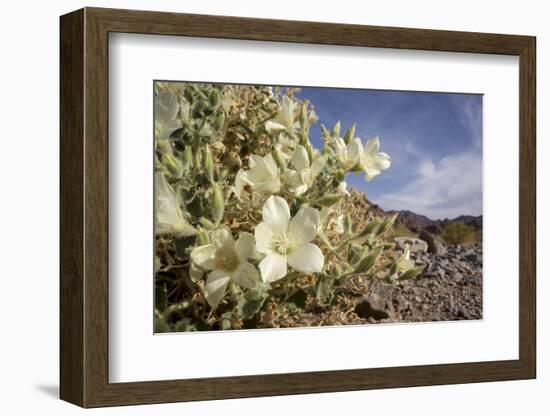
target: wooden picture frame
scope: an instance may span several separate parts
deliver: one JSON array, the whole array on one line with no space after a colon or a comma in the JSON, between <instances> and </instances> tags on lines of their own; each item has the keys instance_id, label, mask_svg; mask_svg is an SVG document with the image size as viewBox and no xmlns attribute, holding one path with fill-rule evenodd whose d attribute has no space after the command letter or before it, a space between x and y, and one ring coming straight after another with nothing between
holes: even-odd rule
<instances>
[{"instance_id":1,"label":"wooden picture frame","mask_svg":"<svg viewBox=\"0 0 550 416\"><path fill-rule=\"evenodd\" d=\"M60 339L60 395L62 399L83 407L91 407L329 392L536 378L536 303L535 288L536 240L535 59L535 37L336 24L92 8L85 8L63 16L60 21L61 39L61 155ZM281 374L126 383L109 383L108 374L108 111L108 36L109 32L120 32L165 35L406 49L512 55L519 56L520 171L519 336L519 359L515 360Z\"/></svg>"}]
</instances>

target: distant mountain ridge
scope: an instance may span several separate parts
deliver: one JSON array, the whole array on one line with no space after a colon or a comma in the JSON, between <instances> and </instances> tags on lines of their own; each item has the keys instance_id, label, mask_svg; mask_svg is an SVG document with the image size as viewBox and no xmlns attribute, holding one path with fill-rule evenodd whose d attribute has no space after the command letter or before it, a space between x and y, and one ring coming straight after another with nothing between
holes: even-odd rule
<instances>
[{"instance_id":1,"label":"distant mountain ridge","mask_svg":"<svg viewBox=\"0 0 550 416\"><path fill-rule=\"evenodd\" d=\"M396 224L407 228L414 232L418 232L422 229L426 229L431 232L438 233L449 223L454 222L460 222L473 227L476 231L481 229L483 221L482 219L482 215L477 216L467 215L461 215L453 219L433 220L423 215L414 213L414 212L407 210L395 211L397 210L387 211L387 214L398 214Z\"/></svg>"}]
</instances>

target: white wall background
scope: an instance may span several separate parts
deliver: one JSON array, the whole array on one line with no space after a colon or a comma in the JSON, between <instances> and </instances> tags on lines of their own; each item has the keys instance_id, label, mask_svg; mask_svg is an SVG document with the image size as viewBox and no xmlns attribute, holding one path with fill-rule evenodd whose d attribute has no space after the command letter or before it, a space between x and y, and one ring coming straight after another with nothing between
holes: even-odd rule
<instances>
[{"instance_id":1,"label":"white wall background","mask_svg":"<svg viewBox=\"0 0 550 416\"><path fill-rule=\"evenodd\" d=\"M83 6L97 6L288 19L536 35L538 39L538 215L538 268L539 360L537 380L345 393L235 400L92 410L88 414L138 415L187 414L193 415L236 414L292 415L303 413L326 415L344 412L380 414L441 415L489 414L510 415L518 414L545 415L550 409L550 362L544 354L550 332L543 332L545 301L550 301L550 285L545 284L544 275L549 263L544 257L544 248L550 237L550 223L544 220L543 212L549 208L548 190L543 195L543 184L550 174L543 164L550 162L550 146L545 141L543 126L546 102L550 101L550 83L545 76L550 70L546 63L550 53L550 29L544 2L532 0L514 1L476 1L466 0L446 2L424 0L410 1L363 2L344 0L335 2L280 0L268 2L237 0L222 2L213 0L171 1L80 1L58 0L46 2L4 2L0 16L1 44L0 78L2 82L0 92L1 149L0 158L2 200L0 204L0 265L1 269L0 306L1 339L0 346L0 409L2 414L44 414L67 415L77 414L83 410L58 400L58 121L59 54L58 16Z\"/></svg>"}]
</instances>

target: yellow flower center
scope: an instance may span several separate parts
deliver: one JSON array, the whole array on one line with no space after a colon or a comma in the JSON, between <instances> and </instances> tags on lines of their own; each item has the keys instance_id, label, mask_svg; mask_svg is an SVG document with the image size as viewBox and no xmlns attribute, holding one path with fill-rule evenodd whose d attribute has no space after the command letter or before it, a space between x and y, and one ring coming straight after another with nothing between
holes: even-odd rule
<instances>
[{"instance_id":1,"label":"yellow flower center","mask_svg":"<svg viewBox=\"0 0 550 416\"><path fill-rule=\"evenodd\" d=\"M215 258L215 268L227 272L232 272L236 270L239 264L239 259L234 251L230 249L224 249L222 248L217 251Z\"/></svg>"},{"instance_id":2,"label":"yellow flower center","mask_svg":"<svg viewBox=\"0 0 550 416\"><path fill-rule=\"evenodd\" d=\"M285 233L279 234L274 234L272 238L272 246L274 250L278 253L282 255L286 255L288 254L297 247L297 243L294 237Z\"/></svg>"}]
</instances>

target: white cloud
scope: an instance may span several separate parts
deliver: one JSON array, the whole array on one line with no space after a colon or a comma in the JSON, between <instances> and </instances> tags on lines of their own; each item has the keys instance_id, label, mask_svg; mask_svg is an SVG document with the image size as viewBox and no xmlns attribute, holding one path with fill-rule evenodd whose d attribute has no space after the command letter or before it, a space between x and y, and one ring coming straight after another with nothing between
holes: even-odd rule
<instances>
[{"instance_id":1,"label":"white cloud","mask_svg":"<svg viewBox=\"0 0 550 416\"><path fill-rule=\"evenodd\" d=\"M468 153L448 156L435 163L428 159L422 160L417 166L416 171L411 172L412 180L398 191L388 193L374 201L386 210L409 210L419 214L425 215L433 219L453 218L462 215L480 215L482 211L482 162L480 154Z\"/></svg>"},{"instance_id":2,"label":"white cloud","mask_svg":"<svg viewBox=\"0 0 550 416\"><path fill-rule=\"evenodd\" d=\"M477 96L473 95L471 96L456 96L456 100L451 102L453 102L460 122L469 133L471 141L475 148L480 149L482 146L482 104L481 107Z\"/></svg>"}]
</instances>

